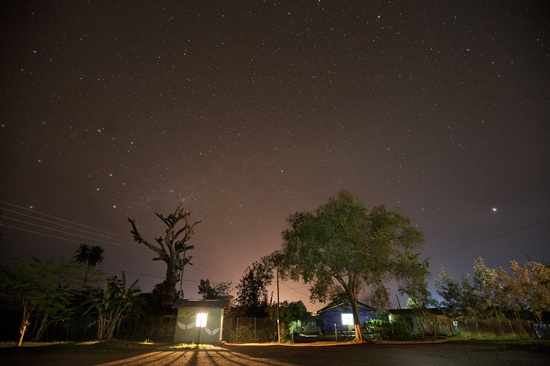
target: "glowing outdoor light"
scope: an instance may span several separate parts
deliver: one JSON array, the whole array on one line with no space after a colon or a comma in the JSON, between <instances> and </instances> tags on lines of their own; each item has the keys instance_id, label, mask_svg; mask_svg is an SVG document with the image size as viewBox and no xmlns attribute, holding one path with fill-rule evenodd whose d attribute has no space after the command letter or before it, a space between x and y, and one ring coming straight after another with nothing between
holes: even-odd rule
<instances>
[{"instance_id":1,"label":"glowing outdoor light","mask_svg":"<svg viewBox=\"0 0 550 366\"><path fill-rule=\"evenodd\" d=\"M354 325L353 314L349 313L344 313L341 315L342 321L342 325Z\"/></svg>"},{"instance_id":2,"label":"glowing outdoor light","mask_svg":"<svg viewBox=\"0 0 550 366\"><path fill-rule=\"evenodd\" d=\"M206 327L207 319L207 313L197 313L195 327L201 328L205 328Z\"/></svg>"}]
</instances>

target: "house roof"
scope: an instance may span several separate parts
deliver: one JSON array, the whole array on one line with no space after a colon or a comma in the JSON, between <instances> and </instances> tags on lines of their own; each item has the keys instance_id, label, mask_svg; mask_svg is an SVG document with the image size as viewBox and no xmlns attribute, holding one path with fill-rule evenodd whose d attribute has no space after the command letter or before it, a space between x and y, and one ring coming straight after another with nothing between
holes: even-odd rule
<instances>
[{"instance_id":1,"label":"house roof","mask_svg":"<svg viewBox=\"0 0 550 366\"><path fill-rule=\"evenodd\" d=\"M324 307L316 312L319 314L329 310L345 306L347 307L351 306L349 304L343 301L339 301L337 302L333 302ZM361 302L357 301L357 307L360 309L369 310L367 311L372 311L376 310L376 309L368 305Z\"/></svg>"},{"instance_id":2,"label":"house roof","mask_svg":"<svg viewBox=\"0 0 550 366\"><path fill-rule=\"evenodd\" d=\"M191 307L212 308L228 308L230 299L202 299L198 300L186 299L179 299L174 303L173 308L187 308Z\"/></svg>"}]
</instances>

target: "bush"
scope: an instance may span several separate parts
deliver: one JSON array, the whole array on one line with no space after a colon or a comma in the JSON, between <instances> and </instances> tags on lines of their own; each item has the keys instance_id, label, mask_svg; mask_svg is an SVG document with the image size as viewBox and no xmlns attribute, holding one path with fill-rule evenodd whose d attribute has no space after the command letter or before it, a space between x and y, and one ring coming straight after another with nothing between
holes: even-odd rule
<instances>
[{"instance_id":1,"label":"bush","mask_svg":"<svg viewBox=\"0 0 550 366\"><path fill-rule=\"evenodd\" d=\"M408 339L410 338L409 329L406 321L402 320L391 322L387 319L374 319L367 321L366 326L367 333L378 339L388 339L397 340Z\"/></svg>"},{"instance_id":2,"label":"bush","mask_svg":"<svg viewBox=\"0 0 550 366\"><path fill-rule=\"evenodd\" d=\"M254 340L254 335L252 330L250 326L240 326L237 328L237 332L236 341L241 342L253 342Z\"/></svg>"}]
</instances>

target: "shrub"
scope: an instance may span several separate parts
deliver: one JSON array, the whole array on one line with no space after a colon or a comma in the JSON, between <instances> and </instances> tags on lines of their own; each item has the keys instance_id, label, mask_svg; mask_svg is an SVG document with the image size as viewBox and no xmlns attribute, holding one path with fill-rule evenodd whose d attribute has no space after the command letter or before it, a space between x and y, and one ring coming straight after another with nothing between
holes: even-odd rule
<instances>
[{"instance_id":1,"label":"shrub","mask_svg":"<svg viewBox=\"0 0 550 366\"><path fill-rule=\"evenodd\" d=\"M254 335L252 330L250 326L240 326L237 328L237 332L236 341L241 342L253 342L254 340Z\"/></svg>"}]
</instances>

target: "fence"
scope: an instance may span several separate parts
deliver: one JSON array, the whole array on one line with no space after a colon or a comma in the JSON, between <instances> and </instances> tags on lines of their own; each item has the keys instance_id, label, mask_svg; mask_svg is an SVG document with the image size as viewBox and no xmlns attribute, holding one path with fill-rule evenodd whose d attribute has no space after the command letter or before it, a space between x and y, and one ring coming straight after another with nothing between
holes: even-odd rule
<instances>
[{"instance_id":1,"label":"fence","mask_svg":"<svg viewBox=\"0 0 550 366\"><path fill-rule=\"evenodd\" d=\"M550 324L533 324L532 327L533 332L537 339L550 339Z\"/></svg>"},{"instance_id":2,"label":"fence","mask_svg":"<svg viewBox=\"0 0 550 366\"><path fill-rule=\"evenodd\" d=\"M367 327L371 336L375 338L398 340L431 338L442 336L475 337L528 337L533 336L532 325L528 320L514 319L465 320L463 321L454 321L446 317L430 316L422 317L400 317L395 320L390 322L381 320L373 321Z\"/></svg>"},{"instance_id":3,"label":"fence","mask_svg":"<svg viewBox=\"0 0 550 366\"><path fill-rule=\"evenodd\" d=\"M246 317L224 317L223 333L222 338L229 342L271 342L276 340L276 333L277 329L276 324L273 320L268 318Z\"/></svg>"},{"instance_id":4,"label":"fence","mask_svg":"<svg viewBox=\"0 0 550 366\"><path fill-rule=\"evenodd\" d=\"M458 321L453 322L452 334L468 337L491 337L495 336L500 337L528 337L532 335L531 328L531 324L529 321L517 319L490 319L478 321L474 320Z\"/></svg>"}]
</instances>

